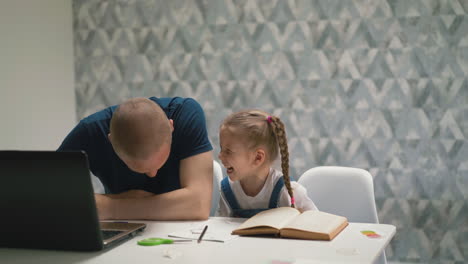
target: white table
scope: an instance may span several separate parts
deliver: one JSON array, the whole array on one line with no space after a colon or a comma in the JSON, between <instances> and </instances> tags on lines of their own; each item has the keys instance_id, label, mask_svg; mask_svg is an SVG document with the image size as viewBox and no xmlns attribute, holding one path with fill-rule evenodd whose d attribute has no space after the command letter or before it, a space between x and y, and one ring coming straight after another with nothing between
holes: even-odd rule
<instances>
[{"instance_id":1,"label":"white table","mask_svg":"<svg viewBox=\"0 0 468 264\"><path fill-rule=\"evenodd\" d=\"M229 263L244 264L253 263L257 264L270 263L372 263L383 250L395 234L396 229L394 225L376 224L350 223L333 241L318 241L286 239L282 238L236 237L224 243L205 241L199 244L194 242L146 247L136 245L136 241L147 237L167 237L168 234L176 231L185 230L204 225L207 221L181 221L159 222L144 222L149 225L142 234L114 248L99 252L75 252L44 250L14 249L0 248L0 263L133 263L137 264L164 263ZM208 223L215 223L221 221L233 223L232 230L237 226L239 221L228 218L212 217ZM361 233L364 230L372 230L383 236L380 238L369 238Z\"/></svg>"}]
</instances>

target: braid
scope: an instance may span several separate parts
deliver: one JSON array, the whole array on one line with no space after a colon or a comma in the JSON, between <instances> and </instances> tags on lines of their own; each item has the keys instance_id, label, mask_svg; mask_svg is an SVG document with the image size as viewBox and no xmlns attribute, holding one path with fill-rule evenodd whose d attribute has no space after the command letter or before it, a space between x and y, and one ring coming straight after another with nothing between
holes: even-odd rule
<instances>
[{"instance_id":1,"label":"braid","mask_svg":"<svg viewBox=\"0 0 468 264\"><path fill-rule=\"evenodd\" d=\"M281 164L284 181L286 187L289 195L291 199L291 207L295 208L294 198L290 180L289 173L289 156L287 140L285 129L283 122L277 117L271 115L271 120L270 124L272 125L274 134L276 135L276 137L280 151L281 157Z\"/></svg>"}]
</instances>

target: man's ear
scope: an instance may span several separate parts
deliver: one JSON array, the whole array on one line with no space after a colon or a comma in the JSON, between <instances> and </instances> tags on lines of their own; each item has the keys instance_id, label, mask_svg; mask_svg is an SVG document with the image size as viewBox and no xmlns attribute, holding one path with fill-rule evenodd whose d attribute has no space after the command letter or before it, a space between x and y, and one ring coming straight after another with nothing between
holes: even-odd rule
<instances>
[{"instance_id":1,"label":"man's ear","mask_svg":"<svg viewBox=\"0 0 468 264\"><path fill-rule=\"evenodd\" d=\"M171 128L171 132L175 131L174 130L173 120L171 119L169 119L170 126Z\"/></svg>"},{"instance_id":2,"label":"man's ear","mask_svg":"<svg viewBox=\"0 0 468 264\"><path fill-rule=\"evenodd\" d=\"M266 158L265 151L262 149L260 148L255 151L254 162L255 165L259 165L263 164Z\"/></svg>"},{"instance_id":3,"label":"man's ear","mask_svg":"<svg viewBox=\"0 0 468 264\"><path fill-rule=\"evenodd\" d=\"M108 135L109 142L110 141L112 144L112 137L110 132Z\"/></svg>"}]
</instances>

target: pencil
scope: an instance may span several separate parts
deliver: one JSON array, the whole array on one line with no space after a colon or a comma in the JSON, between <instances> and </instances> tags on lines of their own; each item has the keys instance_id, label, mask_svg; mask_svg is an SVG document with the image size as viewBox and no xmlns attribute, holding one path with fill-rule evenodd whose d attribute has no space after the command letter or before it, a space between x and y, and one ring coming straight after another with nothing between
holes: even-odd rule
<instances>
[{"instance_id":1,"label":"pencil","mask_svg":"<svg viewBox=\"0 0 468 264\"><path fill-rule=\"evenodd\" d=\"M204 235L208 227L208 225L206 225L203 230L201 234L200 235L200 236L197 241L197 243L200 243L201 242Z\"/></svg>"}]
</instances>

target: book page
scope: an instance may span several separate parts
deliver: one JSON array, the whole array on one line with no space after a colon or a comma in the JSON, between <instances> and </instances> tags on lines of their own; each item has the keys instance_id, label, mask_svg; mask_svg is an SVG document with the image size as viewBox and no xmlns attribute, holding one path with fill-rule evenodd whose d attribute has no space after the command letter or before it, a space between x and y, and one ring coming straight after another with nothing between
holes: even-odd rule
<instances>
[{"instance_id":1,"label":"book page","mask_svg":"<svg viewBox=\"0 0 468 264\"><path fill-rule=\"evenodd\" d=\"M295 217L301 213L297 209L289 207L280 207L261 212L250 218L241 225L237 230L263 226L271 227L276 229L280 229L284 226Z\"/></svg>"},{"instance_id":2,"label":"book page","mask_svg":"<svg viewBox=\"0 0 468 264\"><path fill-rule=\"evenodd\" d=\"M286 228L301 230L318 233L329 234L333 233L335 230L347 222L347 219L344 217L323 212L317 211L305 211L300 215L283 227Z\"/></svg>"}]
</instances>

